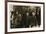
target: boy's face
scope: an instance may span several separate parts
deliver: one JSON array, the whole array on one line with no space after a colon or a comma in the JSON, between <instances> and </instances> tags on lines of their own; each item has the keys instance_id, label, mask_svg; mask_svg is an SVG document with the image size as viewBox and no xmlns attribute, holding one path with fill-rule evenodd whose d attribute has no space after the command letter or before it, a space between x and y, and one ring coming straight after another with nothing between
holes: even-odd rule
<instances>
[{"instance_id":1,"label":"boy's face","mask_svg":"<svg viewBox=\"0 0 46 34\"><path fill-rule=\"evenodd\" d=\"M28 16L29 14L27 11L26 15Z\"/></svg>"},{"instance_id":2,"label":"boy's face","mask_svg":"<svg viewBox=\"0 0 46 34\"><path fill-rule=\"evenodd\" d=\"M18 11L15 13L18 14Z\"/></svg>"},{"instance_id":3,"label":"boy's face","mask_svg":"<svg viewBox=\"0 0 46 34\"><path fill-rule=\"evenodd\" d=\"M34 17L36 13L34 12L32 12L32 14Z\"/></svg>"},{"instance_id":4,"label":"boy's face","mask_svg":"<svg viewBox=\"0 0 46 34\"><path fill-rule=\"evenodd\" d=\"M21 16L21 14L18 15Z\"/></svg>"}]
</instances>

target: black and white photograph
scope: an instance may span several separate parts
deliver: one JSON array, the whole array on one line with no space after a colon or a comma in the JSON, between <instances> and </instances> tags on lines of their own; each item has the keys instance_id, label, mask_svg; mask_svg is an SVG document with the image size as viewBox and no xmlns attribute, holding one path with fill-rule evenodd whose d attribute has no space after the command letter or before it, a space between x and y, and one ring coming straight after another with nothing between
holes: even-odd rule
<instances>
[{"instance_id":1,"label":"black and white photograph","mask_svg":"<svg viewBox=\"0 0 46 34\"><path fill-rule=\"evenodd\" d=\"M10 32L14 32L27 31L32 31L43 30L43 4L39 4L35 3L37 4L33 3L24 3L12 2L8 2L7 5L7 31Z\"/></svg>"},{"instance_id":2,"label":"black and white photograph","mask_svg":"<svg viewBox=\"0 0 46 34\"><path fill-rule=\"evenodd\" d=\"M10 21L11 25L10 27L13 28L30 28L31 26L31 29L34 25L36 27L38 24L39 28L41 24L40 19L41 21L40 16L41 8L36 6L37 7L33 6L13 6L13 11L11 11Z\"/></svg>"}]
</instances>

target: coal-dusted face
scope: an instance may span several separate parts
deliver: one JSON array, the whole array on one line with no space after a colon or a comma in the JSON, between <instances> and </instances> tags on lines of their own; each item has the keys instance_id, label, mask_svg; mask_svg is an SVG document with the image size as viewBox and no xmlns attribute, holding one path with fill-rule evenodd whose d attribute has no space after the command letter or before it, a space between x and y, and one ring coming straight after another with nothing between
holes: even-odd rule
<instances>
[{"instance_id":1,"label":"coal-dusted face","mask_svg":"<svg viewBox=\"0 0 46 34\"><path fill-rule=\"evenodd\" d=\"M29 16L29 13L27 11L26 15Z\"/></svg>"},{"instance_id":2,"label":"coal-dusted face","mask_svg":"<svg viewBox=\"0 0 46 34\"><path fill-rule=\"evenodd\" d=\"M35 16L37 14L34 12L32 12L32 15Z\"/></svg>"}]
</instances>

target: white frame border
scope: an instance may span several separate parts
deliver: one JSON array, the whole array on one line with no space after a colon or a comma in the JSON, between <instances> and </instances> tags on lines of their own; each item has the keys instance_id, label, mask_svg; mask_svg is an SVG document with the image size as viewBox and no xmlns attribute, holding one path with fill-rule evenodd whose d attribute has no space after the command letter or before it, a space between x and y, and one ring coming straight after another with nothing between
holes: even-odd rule
<instances>
[{"instance_id":1,"label":"white frame border","mask_svg":"<svg viewBox=\"0 0 46 34\"><path fill-rule=\"evenodd\" d=\"M39 30L43 30L43 4L38 4L26 3L18 3L14 2L16 3L12 2L8 2L7 5L7 17L8 15L7 20L7 25L8 23L7 28L7 32L12 32L23 31L32 31ZM10 6L10 10L9 8L10 4L11 6L16 5L19 5L24 6L22 5L27 6L41 6L41 17L42 15L41 20L41 24L40 28L36 27L38 28L25 28L27 29L23 28L17 29L19 28L15 29L10 29L10 17L9 19L10 13L9 15L11 8Z\"/></svg>"}]
</instances>

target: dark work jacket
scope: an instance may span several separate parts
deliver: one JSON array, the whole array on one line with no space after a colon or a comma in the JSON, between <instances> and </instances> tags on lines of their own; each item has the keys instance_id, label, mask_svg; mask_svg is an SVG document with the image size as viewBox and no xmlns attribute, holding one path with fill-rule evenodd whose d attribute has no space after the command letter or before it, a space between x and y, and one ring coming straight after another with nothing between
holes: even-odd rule
<instances>
[{"instance_id":1,"label":"dark work jacket","mask_svg":"<svg viewBox=\"0 0 46 34\"><path fill-rule=\"evenodd\" d=\"M17 23L16 28L24 28L26 23L26 15L23 15L20 22L18 20L18 25Z\"/></svg>"},{"instance_id":2,"label":"dark work jacket","mask_svg":"<svg viewBox=\"0 0 46 34\"><path fill-rule=\"evenodd\" d=\"M26 18L25 27L29 27L29 23L30 25L29 20L29 16L26 16Z\"/></svg>"},{"instance_id":3,"label":"dark work jacket","mask_svg":"<svg viewBox=\"0 0 46 34\"><path fill-rule=\"evenodd\" d=\"M31 16L30 15L29 20L30 25L32 25L36 26L37 23L36 16Z\"/></svg>"},{"instance_id":4,"label":"dark work jacket","mask_svg":"<svg viewBox=\"0 0 46 34\"><path fill-rule=\"evenodd\" d=\"M41 23L40 20L41 20L39 15L35 16L37 17L38 25L42 24Z\"/></svg>"}]
</instances>

